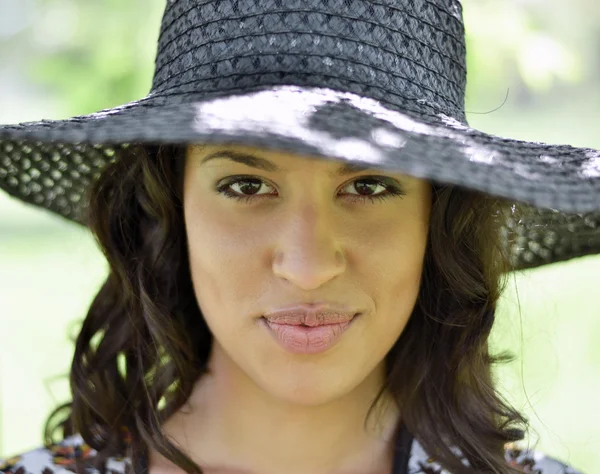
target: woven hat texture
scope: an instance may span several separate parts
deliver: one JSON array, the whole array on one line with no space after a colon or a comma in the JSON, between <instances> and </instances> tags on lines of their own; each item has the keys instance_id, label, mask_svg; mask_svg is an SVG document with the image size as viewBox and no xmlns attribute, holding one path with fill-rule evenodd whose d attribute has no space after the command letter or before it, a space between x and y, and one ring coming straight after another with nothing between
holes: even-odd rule
<instances>
[{"instance_id":1,"label":"woven hat texture","mask_svg":"<svg viewBox=\"0 0 600 474\"><path fill-rule=\"evenodd\" d=\"M121 106L63 120L48 120L0 126L0 187L16 198L51 211L77 223L85 224L85 191L109 163L134 147L162 144L235 143L258 146L334 160L350 161L484 192L512 201L520 212L508 217L502 233L516 269L525 269L600 252L600 151L503 138L472 129L465 118L466 52L461 3L450 0L169 0L161 23L153 82L149 95Z\"/></svg>"}]
</instances>

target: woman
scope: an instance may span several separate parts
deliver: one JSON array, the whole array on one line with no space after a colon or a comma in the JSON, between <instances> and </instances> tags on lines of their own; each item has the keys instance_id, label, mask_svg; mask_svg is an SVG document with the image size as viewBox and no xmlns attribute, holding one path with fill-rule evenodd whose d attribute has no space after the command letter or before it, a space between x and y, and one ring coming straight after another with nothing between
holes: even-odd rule
<instances>
[{"instance_id":1,"label":"woman","mask_svg":"<svg viewBox=\"0 0 600 474\"><path fill-rule=\"evenodd\" d=\"M153 88L146 99L65 121L45 121L0 128L0 186L14 196L90 227L109 263L111 273L93 302L77 340L70 379L73 397L61 422L64 439L54 443L49 417L44 447L7 461L4 472L35 471L62 466L74 472L85 467L118 472L293 473L330 474L579 472L557 459L510 443L523 439L527 421L498 394L490 373L492 364L507 358L490 354L487 343L505 276L511 270L529 268L599 252L600 180L598 151L501 139L469 128L464 117L465 55L461 5L453 0L252 2L169 0L161 26Z\"/></svg>"}]
</instances>

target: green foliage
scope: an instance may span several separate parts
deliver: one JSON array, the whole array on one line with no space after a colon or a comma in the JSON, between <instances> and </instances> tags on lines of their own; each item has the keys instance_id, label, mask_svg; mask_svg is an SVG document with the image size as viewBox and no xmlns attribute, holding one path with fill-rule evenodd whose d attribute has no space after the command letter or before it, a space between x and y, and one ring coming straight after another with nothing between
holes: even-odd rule
<instances>
[{"instance_id":1,"label":"green foliage","mask_svg":"<svg viewBox=\"0 0 600 474\"><path fill-rule=\"evenodd\" d=\"M576 83L582 80L584 57L571 45L567 45L561 38L553 37L539 19L521 3L510 1L502 2L483 0L464 0L464 16L467 36L468 71L478 77L476 93L485 93L490 84L504 84L508 86L516 81L520 81L533 93L547 93L557 82Z\"/></svg>"},{"instance_id":2,"label":"green foliage","mask_svg":"<svg viewBox=\"0 0 600 474\"><path fill-rule=\"evenodd\" d=\"M50 52L41 50L38 58L33 58L29 66L29 71L33 80L51 88L64 102L67 114L84 114L119 105L145 96L150 90L160 20L164 6L164 0L81 0L76 2L71 0L45 0L40 6L39 28L51 32L65 28L69 32L54 44ZM49 39L47 35L39 35L39 41L43 43ZM65 24L45 25L48 21L61 21ZM63 15L51 14L58 9Z\"/></svg>"}]
</instances>

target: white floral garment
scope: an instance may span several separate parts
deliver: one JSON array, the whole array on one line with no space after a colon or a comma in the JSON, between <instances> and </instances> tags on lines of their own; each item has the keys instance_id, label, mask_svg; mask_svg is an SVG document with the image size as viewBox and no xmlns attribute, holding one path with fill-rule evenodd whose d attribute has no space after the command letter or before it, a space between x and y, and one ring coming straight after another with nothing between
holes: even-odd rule
<instances>
[{"instance_id":1,"label":"white floral garment","mask_svg":"<svg viewBox=\"0 0 600 474\"><path fill-rule=\"evenodd\" d=\"M0 459L0 473L9 474L71 474L76 471L74 459L91 459L97 452L84 443L81 435L77 434L66 438L59 443L46 448L39 448L4 460ZM539 451L533 450L522 450L513 446L506 448L506 459L512 465L522 467L525 472L535 474L583 474L564 463ZM451 474L446 470L442 469L439 464L426 453L418 441L410 438L409 443L410 449L405 450L411 454L404 459L396 460L393 474ZM113 458L108 459L106 466L106 474L124 474L126 465L131 465L131 460L125 457L121 458ZM94 468L86 468L84 472L88 474L95 474L100 472Z\"/></svg>"}]
</instances>

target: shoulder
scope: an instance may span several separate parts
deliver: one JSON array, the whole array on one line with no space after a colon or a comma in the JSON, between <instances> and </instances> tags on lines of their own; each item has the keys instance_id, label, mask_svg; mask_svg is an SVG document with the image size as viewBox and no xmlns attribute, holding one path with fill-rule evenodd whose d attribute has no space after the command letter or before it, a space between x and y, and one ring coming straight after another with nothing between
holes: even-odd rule
<instances>
[{"instance_id":1,"label":"shoulder","mask_svg":"<svg viewBox=\"0 0 600 474\"><path fill-rule=\"evenodd\" d=\"M533 473L546 474L583 474L582 472L575 469L571 466L538 450L532 449L527 449L516 444L508 444L505 449L505 459L512 465L527 468Z\"/></svg>"},{"instance_id":2,"label":"shoulder","mask_svg":"<svg viewBox=\"0 0 600 474\"><path fill-rule=\"evenodd\" d=\"M59 443L46 447L42 447L14 456L4 459L0 458L0 473L5 474L67 474L73 472L77 472L76 465L77 460L92 460L97 453L82 440L81 436L77 434L64 439ZM106 463L107 474L124 474L127 458L110 458ZM94 474L99 471L92 469L84 471L88 474Z\"/></svg>"},{"instance_id":3,"label":"shoulder","mask_svg":"<svg viewBox=\"0 0 600 474\"><path fill-rule=\"evenodd\" d=\"M565 463L538 450L532 449L527 449L515 443L508 443L505 448L505 458L509 465L522 468L526 473L537 474L584 474ZM438 474L450 474L449 472L441 468L440 464L433 458L427 454L418 441L414 439L407 474L427 473ZM460 450L454 449L452 450L460 455ZM468 464L467 460L463 458L463 463Z\"/></svg>"}]
</instances>

